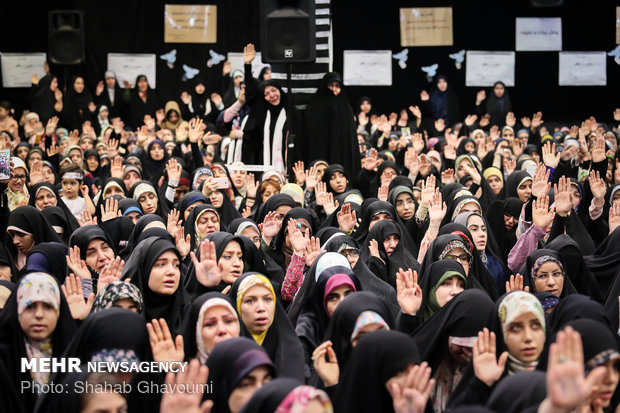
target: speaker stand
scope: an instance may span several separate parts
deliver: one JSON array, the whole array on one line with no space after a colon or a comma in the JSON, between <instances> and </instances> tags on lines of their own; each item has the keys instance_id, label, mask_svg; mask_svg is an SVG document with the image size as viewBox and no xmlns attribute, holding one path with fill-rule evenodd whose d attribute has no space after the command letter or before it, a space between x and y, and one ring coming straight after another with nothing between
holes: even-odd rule
<instances>
[{"instance_id":1,"label":"speaker stand","mask_svg":"<svg viewBox=\"0 0 620 413\"><path fill-rule=\"evenodd\" d=\"M292 172L295 161L295 138L293 108L292 78L292 72L293 64L289 63L287 66L287 77L286 81L287 93L287 123L288 127L287 148L287 171L286 169L287 178L295 175Z\"/></svg>"}]
</instances>

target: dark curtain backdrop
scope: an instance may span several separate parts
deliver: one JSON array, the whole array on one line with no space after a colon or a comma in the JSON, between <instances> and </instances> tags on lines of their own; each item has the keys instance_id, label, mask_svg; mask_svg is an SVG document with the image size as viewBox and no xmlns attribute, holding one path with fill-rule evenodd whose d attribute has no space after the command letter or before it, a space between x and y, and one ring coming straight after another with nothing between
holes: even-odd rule
<instances>
[{"instance_id":1,"label":"dark curtain backdrop","mask_svg":"<svg viewBox=\"0 0 620 413\"><path fill-rule=\"evenodd\" d=\"M354 106L360 96L369 94L379 112L390 112L419 103L419 90L431 88L419 67L439 63L438 73L448 75L450 86L459 93L463 115L473 109L477 88L465 88L465 68L458 70L448 55L462 49L509 51L515 49L515 17L562 17L564 51L609 51L615 47L615 7L620 3L612 0L589 2L566 0L562 7L548 9L531 7L528 0L420 1L332 0L335 70L342 72L342 51L348 49L389 49L396 53L400 51L399 7L453 6L454 46L409 48L409 59L404 70L393 61L393 87L347 87L346 92ZM52 65L50 70L62 79L66 75L82 74L92 92L105 71L108 52L131 53L155 53L157 57L157 89L163 99L178 98L181 90L189 85L182 82L183 63L199 69L215 91L221 88L218 76L221 64L210 69L206 66L209 48L223 55L228 51L241 51L246 42L254 42L260 48L258 0L217 0L206 2L182 0L169 0L167 4L184 4L193 3L216 4L218 8L217 44L167 44L163 42L163 24L164 2L149 0L51 0L46 2L20 1L0 1L0 22L3 34L0 39L0 52L32 52L47 51L47 10L82 9L85 15L86 61L83 65L64 67ZM516 52L516 87L508 89L518 118L542 110L545 120L580 120L586 115L594 114L600 122L612 119L612 109L619 106L620 68L611 57L607 57L607 87L558 87L558 52ZM26 89L0 89L0 99L8 99L13 103L19 116L25 105ZM177 48L177 61L173 70L158 56Z\"/></svg>"}]
</instances>

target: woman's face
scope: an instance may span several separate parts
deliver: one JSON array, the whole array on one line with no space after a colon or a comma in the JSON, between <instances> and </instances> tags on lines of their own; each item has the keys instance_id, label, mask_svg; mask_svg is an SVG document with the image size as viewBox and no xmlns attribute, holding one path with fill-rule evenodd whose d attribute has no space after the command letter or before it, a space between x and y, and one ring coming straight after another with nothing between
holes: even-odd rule
<instances>
[{"instance_id":1,"label":"woman's face","mask_svg":"<svg viewBox=\"0 0 620 413\"><path fill-rule=\"evenodd\" d=\"M406 193L401 193L396 197L395 207L398 214L405 222L412 218L415 212L415 203L413 198L410 194Z\"/></svg>"},{"instance_id":2,"label":"woman's face","mask_svg":"<svg viewBox=\"0 0 620 413\"><path fill-rule=\"evenodd\" d=\"M361 112L367 114L369 113L371 109L371 105L369 101L365 100L361 102L360 107Z\"/></svg>"},{"instance_id":3,"label":"woman's face","mask_svg":"<svg viewBox=\"0 0 620 413\"><path fill-rule=\"evenodd\" d=\"M607 408L610 404L611 400L620 380L620 374L618 370L618 360L609 360L603 365L605 369L605 374L596 381L591 384L598 389L591 396L592 404L600 407L603 409Z\"/></svg>"},{"instance_id":4,"label":"woman's face","mask_svg":"<svg viewBox=\"0 0 620 413\"><path fill-rule=\"evenodd\" d=\"M236 279L244 272L243 252L241 247L237 241L230 241L224 250L218 261L218 265L222 276L222 280L227 284L233 284Z\"/></svg>"},{"instance_id":5,"label":"woman's face","mask_svg":"<svg viewBox=\"0 0 620 413\"><path fill-rule=\"evenodd\" d=\"M442 307L455 297L457 295L464 291L465 285L463 280L457 276L452 276L444 281L441 285L437 288L435 293L437 301L440 307Z\"/></svg>"},{"instance_id":6,"label":"woman's face","mask_svg":"<svg viewBox=\"0 0 620 413\"><path fill-rule=\"evenodd\" d=\"M532 190L532 180L528 180L524 182L517 188L517 193L520 200L524 203L525 203L529 200Z\"/></svg>"},{"instance_id":7,"label":"woman's face","mask_svg":"<svg viewBox=\"0 0 620 413\"><path fill-rule=\"evenodd\" d=\"M56 327L58 318L55 308L51 305L40 301L36 301L25 308L18 318L19 323L22 330L31 340L38 341L42 341L50 338Z\"/></svg>"},{"instance_id":8,"label":"woman's face","mask_svg":"<svg viewBox=\"0 0 620 413\"><path fill-rule=\"evenodd\" d=\"M245 180L247 175L247 171L239 170L234 170L232 174L232 181L235 188L239 189L244 187L245 185Z\"/></svg>"},{"instance_id":9,"label":"woman's face","mask_svg":"<svg viewBox=\"0 0 620 413\"><path fill-rule=\"evenodd\" d=\"M83 138L80 144L80 146L84 152L85 151L92 149L94 147L94 143L92 139L90 138L84 137L86 138Z\"/></svg>"},{"instance_id":10,"label":"woman's face","mask_svg":"<svg viewBox=\"0 0 620 413\"><path fill-rule=\"evenodd\" d=\"M273 86L267 86L264 91L264 99L269 103L274 106L278 106L280 104L281 96L279 89Z\"/></svg>"},{"instance_id":11,"label":"woman's face","mask_svg":"<svg viewBox=\"0 0 620 413\"><path fill-rule=\"evenodd\" d=\"M243 378L232 392L228 400L228 405L231 413L239 413L252 397L257 390L272 380L271 374L268 368L264 366L261 366L254 369Z\"/></svg>"},{"instance_id":12,"label":"woman's face","mask_svg":"<svg viewBox=\"0 0 620 413\"><path fill-rule=\"evenodd\" d=\"M504 96L505 90L504 86L501 84L499 83L495 85L494 89L494 93L497 98L501 98Z\"/></svg>"},{"instance_id":13,"label":"woman's face","mask_svg":"<svg viewBox=\"0 0 620 413\"><path fill-rule=\"evenodd\" d=\"M470 141L466 143L464 147L465 151L469 153L474 153L475 149L475 144L472 142Z\"/></svg>"},{"instance_id":14,"label":"woman's face","mask_svg":"<svg viewBox=\"0 0 620 413\"><path fill-rule=\"evenodd\" d=\"M262 194L262 202L265 203L269 198L275 194L279 193L279 190L275 186L270 184L266 184L264 187Z\"/></svg>"},{"instance_id":15,"label":"woman's face","mask_svg":"<svg viewBox=\"0 0 620 413\"><path fill-rule=\"evenodd\" d=\"M263 74L263 79L266 80L271 80L272 76L272 74L271 69L266 69L264 73Z\"/></svg>"},{"instance_id":16,"label":"woman's face","mask_svg":"<svg viewBox=\"0 0 620 413\"><path fill-rule=\"evenodd\" d=\"M221 207L223 203L223 199L224 195L219 191L213 191L209 197L210 201L210 202L215 208L219 208Z\"/></svg>"},{"instance_id":17,"label":"woman's face","mask_svg":"<svg viewBox=\"0 0 620 413\"><path fill-rule=\"evenodd\" d=\"M115 258L114 252L110 246L103 239L95 239L89 242L85 255L85 261L89 268L99 273Z\"/></svg>"},{"instance_id":18,"label":"woman's face","mask_svg":"<svg viewBox=\"0 0 620 413\"><path fill-rule=\"evenodd\" d=\"M560 298L563 289L564 279L564 274L558 263L551 261L547 261L538 268L536 272L536 277L534 281L537 292L550 292Z\"/></svg>"},{"instance_id":19,"label":"woman's face","mask_svg":"<svg viewBox=\"0 0 620 413\"><path fill-rule=\"evenodd\" d=\"M446 80L442 78L443 79L438 80L437 85L437 89L438 87L439 91L443 92L447 90L448 84Z\"/></svg>"},{"instance_id":20,"label":"woman's face","mask_svg":"<svg viewBox=\"0 0 620 413\"><path fill-rule=\"evenodd\" d=\"M134 171L128 171L123 178L123 181L126 188L129 189L137 182L141 179L138 173Z\"/></svg>"},{"instance_id":21,"label":"woman's face","mask_svg":"<svg viewBox=\"0 0 620 413\"><path fill-rule=\"evenodd\" d=\"M354 292L351 286L344 284L332 289L330 293L326 296L326 305L328 316L331 317L334 312L339 304L345 297Z\"/></svg>"},{"instance_id":22,"label":"woman's face","mask_svg":"<svg viewBox=\"0 0 620 413\"><path fill-rule=\"evenodd\" d=\"M267 331L272 324L275 312L276 303L271 291L264 286L260 285L256 285L248 289L243 298L241 304L241 317L243 322L253 334L258 334Z\"/></svg>"},{"instance_id":23,"label":"woman's face","mask_svg":"<svg viewBox=\"0 0 620 413\"><path fill-rule=\"evenodd\" d=\"M178 122L179 118L179 113L174 110L170 110L172 111L169 111L167 118L169 122L174 123Z\"/></svg>"},{"instance_id":24,"label":"woman's face","mask_svg":"<svg viewBox=\"0 0 620 413\"><path fill-rule=\"evenodd\" d=\"M383 171L380 178L381 182L381 185L389 185L395 176L397 176L397 172L392 168L388 167Z\"/></svg>"},{"instance_id":25,"label":"woman's face","mask_svg":"<svg viewBox=\"0 0 620 413\"><path fill-rule=\"evenodd\" d=\"M77 77L74 83L74 90L78 93L82 93L84 90L84 79L81 77Z\"/></svg>"},{"instance_id":26,"label":"woman's face","mask_svg":"<svg viewBox=\"0 0 620 413\"><path fill-rule=\"evenodd\" d=\"M498 177L493 175L490 175L487 180L491 188L495 194L499 194L500 193L502 188L503 188L503 184L502 180Z\"/></svg>"},{"instance_id":27,"label":"woman's face","mask_svg":"<svg viewBox=\"0 0 620 413\"><path fill-rule=\"evenodd\" d=\"M15 246L22 254L27 255L34 246L35 244L33 236L21 232L15 231L11 231L10 234L12 238L13 243Z\"/></svg>"},{"instance_id":28,"label":"woman's face","mask_svg":"<svg viewBox=\"0 0 620 413\"><path fill-rule=\"evenodd\" d=\"M345 175L340 172L336 172L331 176L329 184L331 188L334 192L339 194L345 192L346 188L348 182L345 176Z\"/></svg>"},{"instance_id":29,"label":"woman's face","mask_svg":"<svg viewBox=\"0 0 620 413\"><path fill-rule=\"evenodd\" d=\"M97 157L95 156L89 156L86 160L86 161L89 171L94 171L98 168L99 164L99 161Z\"/></svg>"},{"instance_id":30,"label":"woman's face","mask_svg":"<svg viewBox=\"0 0 620 413\"><path fill-rule=\"evenodd\" d=\"M443 259L448 259L456 261L460 263L463 267L465 271L465 275L468 276L471 263L471 259L469 255L464 249L460 248L456 248L448 253Z\"/></svg>"},{"instance_id":31,"label":"woman's face","mask_svg":"<svg viewBox=\"0 0 620 413\"><path fill-rule=\"evenodd\" d=\"M487 230L486 225L484 221L481 217L476 215L473 215L468 218L467 227L472 235L473 241L475 246L478 251L485 251L487 242Z\"/></svg>"},{"instance_id":32,"label":"woman's face","mask_svg":"<svg viewBox=\"0 0 620 413\"><path fill-rule=\"evenodd\" d=\"M8 182L8 186L12 191L17 192L24 192L24 186L26 182L28 176L26 172L23 168L15 168L15 173Z\"/></svg>"},{"instance_id":33,"label":"woman's face","mask_svg":"<svg viewBox=\"0 0 620 413\"><path fill-rule=\"evenodd\" d=\"M32 168L32 164L36 161L42 161L42 155L38 152L33 152L30 155L29 159L28 157L28 167L31 168Z\"/></svg>"},{"instance_id":34,"label":"woman's face","mask_svg":"<svg viewBox=\"0 0 620 413\"><path fill-rule=\"evenodd\" d=\"M127 410L127 404L125 399L121 394L114 392L94 392L89 394L86 404L79 413L125 413Z\"/></svg>"},{"instance_id":35,"label":"woman's face","mask_svg":"<svg viewBox=\"0 0 620 413\"><path fill-rule=\"evenodd\" d=\"M504 218L505 226L506 230L510 230L515 227L514 226L518 224L518 219L509 215L505 214L504 213Z\"/></svg>"},{"instance_id":36,"label":"woman's face","mask_svg":"<svg viewBox=\"0 0 620 413\"><path fill-rule=\"evenodd\" d=\"M244 229L241 233L241 235L246 237L248 238L256 245L257 249L260 249L261 241L260 235L254 227L250 226Z\"/></svg>"},{"instance_id":37,"label":"woman's face","mask_svg":"<svg viewBox=\"0 0 620 413\"><path fill-rule=\"evenodd\" d=\"M56 91L58 86L57 78L55 77L51 79L50 86L50 90L52 91Z\"/></svg>"},{"instance_id":38,"label":"woman's face","mask_svg":"<svg viewBox=\"0 0 620 413\"><path fill-rule=\"evenodd\" d=\"M139 90L144 91L148 88L148 81L144 78L140 78L137 83Z\"/></svg>"},{"instance_id":39,"label":"woman's face","mask_svg":"<svg viewBox=\"0 0 620 413\"><path fill-rule=\"evenodd\" d=\"M119 187L115 185L111 185L106 189L104 194L103 195L104 199L106 199L112 196L118 195L123 197L124 199L125 195L124 192Z\"/></svg>"},{"instance_id":40,"label":"woman's face","mask_svg":"<svg viewBox=\"0 0 620 413\"><path fill-rule=\"evenodd\" d=\"M44 165L42 169L43 173L43 177L44 181L49 183L54 184L55 182L55 177L53 172L51 168L47 166Z\"/></svg>"},{"instance_id":41,"label":"woman's face","mask_svg":"<svg viewBox=\"0 0 620 413\"><path fill-rule=\"evenodd\" d=\"M43 209L48 207L57 205L57 199L54 193L53 193L48 189L41 189L37 194L35 200L35 204L39 210L43 210Z\"/></svg>"},{"instance_id":42,"label":"woman's face","mask_svg":"<svg viewBox=\"0 0 620 413\"><path fill-rule=\"evenodd\" d=\"M72 162L76 164L77 165L81 165L82 163L82 152L78 149L72 149L69 153L68 155Z\"/></svg>"},{"instance_id":43,"label":"woman's face","mask_svg":"<svg viewBox=\"0 0 620 413\"><path fill-rule=\"evenodd\" d=\"M381 330L385 330L385 328L382 324L376 323L372 323L364 326L359 330L357 335L351 341L351 345L355 348L359 342L365 335L375 331Z\"/></svg>"},{"instance_id":44,"label":"woman's face","mask_svg":"<svg viewBox=\"0 0 620 413\"><path fill-rule=\"evenodd\" d=\"M134 225L138 223L137 222L141 217L142 215L138 212L133 211L126 215L127 216L131 219L134 224Z\"/></svg>"},{"instance_id":45,"label":"woman's face","mask_svg":"<svg viewBox=\"0 0 620 413\"><path fill-rule=\"evenodd\" d=\"M220 223L218 215L213 211L207 211L201 215L196 224L200 233L206 235L216 232L220 231Z\"/></svg>"},{"instance_id":46,"label":"woman's face","mask_svg":"<svg viewBox=\"0 0 620 413\"><path fill-rule=\"evenodd\" d=\"M389 214L385 213L380 213L376 214L372 217L369 225L369 229L370 229L378 222L382 220L392 220L392 218Z\"/></svg>"},{"instance_id":47,"label":"woman's face","mask_svg":"<svg viewBox=\"0 0 620 413\"><path fill-rule=\"evenodd\" d=\"M240 331L240 326L238 318L229 308L221 305L209 308L204 314L201 332L202 339L208 353L210 353L216 345L231 338L239 337Z\"/></svg>"},{"instance_id":48,"label":"woman's face","mask_svg":"<svg viewBox=\"0 0 620 413\"><path fill-rule=\"evenodd\" d=\"M457 176L459 179L466 175L467 174L467 170L465 169L466 165L468 167L474 168L471 162L467 159L462 159L459 165L457 172Z\"/></svg>"},{"instance_id":49,"label":"woman's face","mask_svg":"<svg viewBox=\"0 0 620 413\"><path fill-rule=\"evenodd\" d=\"M399 242L399 238L397 234L392 234L383 240L383 245L385 249L388 256L389 258L396 248Z\"/></svg>"},{"instance_id":50,"label":"woman's face","mask_svg":"<svg viewBox=\"0 0 620 413\"><path fill-rule=\"evenodd\" d=\"M459 212L459 214L467 212L474 212L479 214L481 213L480 206L478 203L474 202L469 202L465 204L464 204Z\"/></svg>"},{"instance_id":51,"label":"woman's face","mask_svg":"<svg viewBox=\"0 0 620 413\"><path fill-rule=\"evenodd\" d=\"M507 328L506 337L504 337L509 353L523 363L528 363L536 361L543 349L545 341L545 333L543 327L534 314L529 312L523 314L516 318Z\"/></svg>"},{"instance_id":52,"label":"woman's face","mask_svg":"<svg viewBox=\"0 0 620 413\"><path fill-rule=\"evenodd\" d=\"M328 84L327 86L329 90L331 90L334 95L337 96L340 94L341 90L341 86L340 82L334 81L329 83Z\"/></svg>"},{"instance_id":53,"label":"woman's face","mask_svg":"<svg viewBox=\"0 0 620 413\"><path fill-rule=\"evenodd\" d=\"M149 150L150 155L153 160L158 161L162 160L164 157L164 149L158 144L156 143L151 146L150 152Z\"/></svg>"},{"instance_id":54,"label":"woman's face","mask_svg":"<svg viewBox=\"0 0 620 413\"><path fill-rule=\"evenodd\" d=\"M508 129L504 129L502 132L502 137L510 141L514 138L514 133L512 130ZM506 146L507 148L507 143Z\"/></svg>"},{"instance_id":55,"label":"woman's face","mask_svg":"<svg viewBox=\"0 0 620 413\"><path fill-rule=\"evenodd\" d=\"M150 272L149 276L148 285L149 289L156 293L163 295L171 295L175 293L179 285L180 275L180 261L177 255L172 251L166 251L156 260Z\"/></svg>"},{"instance_id":56,"label":"woman's face","mask_svg":"<svg viewBox=\"0 0 620 413\"><path fill-rule=\"evenodd\" d=\"M115 301L112 305L112 307L116 307L126 309L139 314L139 310L138 305L135 301L130 298L122 298L120 299Z\"/></svg>"},{"instance_id":57,"label":"woman's face","mask_svg":"<svg viewBox=\"0 0 620 413\"><path fill-rule=\"evenodd\" d=\"M158 199L156 195L152 192L146 192L141 194L138 200L143 210L144 214L153 214L156 212L157 208Z\"/></svg>"},{"instance_id":58,"label":"woman's face","mask_svg":"<svg viewBox=\"0 0 620 413\"><path fill-rule=\"evenodd\" d=\"M21 146L17 148L17 157L18 157L24 161L25 161L29 152L29 151L28 147L24 146Z\"/></svg>"}]
</instances>

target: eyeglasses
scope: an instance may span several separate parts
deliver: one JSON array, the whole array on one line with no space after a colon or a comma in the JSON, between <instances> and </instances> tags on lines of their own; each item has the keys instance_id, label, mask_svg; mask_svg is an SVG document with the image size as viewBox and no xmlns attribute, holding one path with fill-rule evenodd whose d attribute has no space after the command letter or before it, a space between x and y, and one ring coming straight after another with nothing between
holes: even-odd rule
<instances>
[{"instance_id":1,"label":"eyeglasses","mask_svg":"<svg viewBox=\"0 0 620 413\"><path fill-rule=\"evenodd\" d=\"M344 250L340 253L344 256L348 258L355 258L359 257L360 253L358 249L350 249L348 250Z\"/></svg>"},{"instance_id":2,"label":"eyeglasses","mask_svg":"<svg viewBox=\"0 0 620 413\"><path fill-rule=\"evenodd\" d=\"M15 175L10 178L14 181L17 181L21 180L25 181L27 177L25 176L27 175Z\"/></svg>"},{"instance_id":3,"label":"eyeglasses","mask_svg":"<svg viewBox=\"0 0 620 413\"><path fill-rule=\"evenodd\" d=\"M467 254L462 254L460 255L448 255L444 256L444 259L455 261L459 261L460 263L464 265L465 264L469 265L471 260L470 256Z\"/></svg>"},{"instance_id":4,"label":"eyeglasses","mask_svg":"<svg viewBox=\"0 0 620 413\"><path fill-rule=\"evenodd\" d=\"M550 276L557 280L557 279L562 278L564 277L564 273L561 271L556 271L550 274L548 273L540 273L533 276L533 278L538 280L538 279L542 280L546 279Z\"/></svg>"}]
</instances>

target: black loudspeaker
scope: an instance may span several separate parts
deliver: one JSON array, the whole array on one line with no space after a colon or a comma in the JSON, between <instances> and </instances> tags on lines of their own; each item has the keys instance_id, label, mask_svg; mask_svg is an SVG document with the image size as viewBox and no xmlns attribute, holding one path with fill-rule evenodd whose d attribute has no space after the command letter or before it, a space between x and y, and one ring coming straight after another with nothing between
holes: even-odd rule
<instances>
[{"instance_id":1,"label":"black loudspeaker","mask_svg":"<svg viewBox=\"0 0 620 413\"><path fill-rule=\"evenodd\" d=\"M82 12L77 10L58 10L49 12L48 39L49 39L48 54L51 62L57 64L79 64L83 62L85 58L84 47L84 39L83 16Z\"/></svg>"},{"instance_id":2,"label":"black loudspeaker","mask_svg":"<svg viewBox=\"0 0 620 413\"><path fill-rule=\"evenodd\" d=\"M564 1L565 0L530 0L530 6L533 7L540 8L559 7L563 5Z\"/></svg>"},{"instance_id":3,"label":"black loudspeaker","mask_svg":"<svg viewBox=\"0 0 620 413\"><path fill-rule=\"evenodd\" d=\"M314 62L316 58L316 37L315 0L261 0L261 35L262 45L261 49L262 61L266 63L293 63Z\"/></svg>"}]
</instances>

